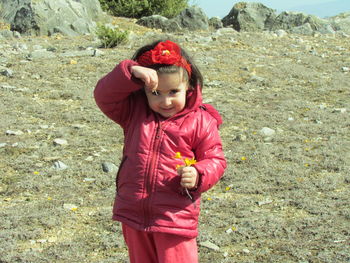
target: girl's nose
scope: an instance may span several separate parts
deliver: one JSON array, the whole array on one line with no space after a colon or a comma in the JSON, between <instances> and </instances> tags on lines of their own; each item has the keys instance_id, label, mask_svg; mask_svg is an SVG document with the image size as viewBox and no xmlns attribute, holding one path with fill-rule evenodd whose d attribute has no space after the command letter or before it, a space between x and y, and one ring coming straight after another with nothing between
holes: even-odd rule
<instances>
[{"instance_id":1,"label":"girl's nose","mask_svg":"<svg viewBox=\"0 0 350 263\"><path fill-rule=\"evenodd\" d=\"M171 98L170 98L166 96L165 98L164 96L163 103L166 107L167 106L171 105L172 101L171 103Z\"/></svg>"}]
</instances>

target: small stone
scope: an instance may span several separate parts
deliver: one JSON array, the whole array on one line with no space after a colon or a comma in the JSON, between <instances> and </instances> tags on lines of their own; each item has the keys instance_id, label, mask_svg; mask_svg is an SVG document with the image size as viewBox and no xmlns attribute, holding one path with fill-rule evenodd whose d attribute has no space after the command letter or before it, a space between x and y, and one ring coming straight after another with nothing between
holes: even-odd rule
<instances>
[{"instance_id":1,"label":"small stone","mask_svg":"<svg viewBox=\"0 0 350 263\"><path fill-rule=\"evenodd\" d=\"M261 206L269 204L273 203L271 202L273 201L268 199L266 200L257 202L258 205Z\"/></svg>"},{"instance_id":2,"label":"small stone","mask_svg":"<svg viewBox=\"0 0 350 263\"><path fill-rule=\"evenodd\" d=\"M6 143L0 143L0 148L2 148L6 146L8 144Z\"/></svg>"},{"instance_id":3,"label":"small stone","mask_svg":"<svg viewBox=\"0 0 350 263\"><path fill-rule=\"evenodd\" d=\"M93 182L97 180L94 178L84 178L84 180L82 181L87 182Z\"/></svg>"},{"instance_id":4,"label":"small stone","mask_svg":"<svg viewBox=\"0 0 350 263\"><path fill-rule=\"evenodd\" d=\"M341 114L346 113L347 109L345 108L335 108L333 111L333 113L343 113Z\"/></svg>"},{"instance_id":5,"label":"small stone","mask_svg":"<svg viewBox=\"0 0 350 263\"><path fill-rule=\"evenodd\" d=\"M89 156L84 160L89 162L93 161L93 156Z\"/></svg>"},{"instance_id":6,"label":"small stone","mask_svg":"<svg viewBox=\"0 0 350 263\"><path fill-rule=\"evenodd\" d=\"M230 234L234 232L232 228L230 228L225 231L227 234Z\"/></svg>"},{"instance_id":7,"label":"small stone","mask_svg":"<svg viewBox=\"0 0 350 263\"><path fill-rule=\"evenodd\" d=\"M99 57L104 55L104 52L98 49L94 49L96 50L93 50L93 56L95 57Z\"/></svg>"},{"instance_id":8,"label":"small stone","mask_svg":"<svg viewBox=\"0 0 350 263\"><path fill-rule=\"evenodd\" d=\"M118 170L118 166L117 166L114 164L109 162L105 162L103 163L102 164L102 170L107 173L114 172L116 172Z\"/></svg>"},{"instance_id":9,"label":"small stone","mask_svg":"<svg viewBox=\"0 0 350 263\"><path fill-rule=\"evenodd\" d=\"M59 146L67 145L68 144L67 140L58 138L56 140L55 138L53 142L55 146L56 145L61 145Z\"/></svg>"},{"instance_id":10,"label":"small stone","mask_svg":"<svg viewBox=\"0 0 350 263\"><path fill-rule=\"evenodd\" d=\"M292 117L288 117L288 121L294 121L294 118Z\"/></svg>"},{"instance_id":11,"label":"small stone","mask_svg":"<svg viewBox=\"0 0 350 263\"><path fill-rule=\"evenodd\" d=\"M48 239L49 244L50 243L54 243L57 242L57 237L51 237L49 238Z\"/></svg>"},{"instance_id":12,"label":"small stone","mask_svg":"<svg viewBox=\"0 0 350 263\"><path fill-rule=\"evenodd\" d=\"M233 140L236 141L246 141L247 139L246 135L240 134L238 136L237 134Z\"/></svg>"},{"instance_id":13,"label":"small stone","mask_svg":"<svg viewBox=\"0 0 350 263\"><path fill-rule=\"evenodd\" d=\"M345 72L349 72L350 70L350 68L348 67L342 67L342 71Z\"/></svg>"},{"instance_id":14,"label":"small stone","mask_svg":"<svg viewBox=\"0 0 350 263\"><path fill-rule=\"evenodd\" d=\"M17 136L25 134L21 131L19 130L16 131L8 130L7 130L6 133L6 135L12 135Z\"/></svg>"},{"instance_id":15,"label":"small stone","mask_svg":"<svg viewBox=\"0 0 350 263\"><path fill-rule=\"evenodd\" d=\"M278 30L275 32L278 37L283 37L289 34L284 30L280 29L281 30Z\"/></svg>"},{"instance_id":16,"label":"small stone","mask_svg":"<svg viewBox=\"0 0 350 263\"><path fill-rule=\"evenodd\" d=\"M54 163L52 167L53 168L57 170L64 170L68 168L68 166L62 162L61 161L58 161L54 162Z\"/></svg>"},{"instance_id":17,"label":"small stone","mask_svg":"<svg viewBox=\"0 0 350 263\"><path fill-rule=\"evenodd\" d=\"M250 252L250 250L248 249L244 249L242 250L245 254L249 254Z\"/></svg>"},{"instance_id":18,"label":"small stone","mask_svg":"<svg viewBox=\"0 0 350 263\"><path fill-rule=\"evenodd\" d=\"M269 137L274 136L276 132L274 132L276 131L272 129L267 127L264 127L260 130L260 134L265 137Z\"/></svg>"},{"instance_id":19,"label":"small stone","mask_svg":"<svg viewBox=\"0 0 350 263\"><path fill-rule=\"evenodd\" d=\"M216 251L220 250L220 247L213 243L209 241L203 241L205 242L200 242L200 246L208 248Z\"/></svg>"},{"instance_id":20,"label":"small stone","mask_svg":"<svg viewBox=\"0 0 350 263\"><path fill-rule=\"evenodd\" d=\"M7 77L13 77L13 72L12 70L7 68L4 68L0 70L0 74Z\"/></svg>"}]
</instances>

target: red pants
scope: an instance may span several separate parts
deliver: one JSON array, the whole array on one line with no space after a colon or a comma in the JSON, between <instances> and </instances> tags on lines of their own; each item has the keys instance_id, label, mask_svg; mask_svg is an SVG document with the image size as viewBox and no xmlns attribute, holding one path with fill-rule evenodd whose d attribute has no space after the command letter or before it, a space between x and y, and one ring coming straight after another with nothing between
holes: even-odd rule
<instances>
[{"instance_id":1,"label":"red pants","mask_svg":"<svg viewBox=\"0 0 350 263\"><path fill-rule=\"evenodd\" d=\"M198 254L196 238L187 238L171 234L152 232L137 231L124 224L122 224L123 235L128 248L130 263L198 263Z\"/></svg>"}]
</instances>

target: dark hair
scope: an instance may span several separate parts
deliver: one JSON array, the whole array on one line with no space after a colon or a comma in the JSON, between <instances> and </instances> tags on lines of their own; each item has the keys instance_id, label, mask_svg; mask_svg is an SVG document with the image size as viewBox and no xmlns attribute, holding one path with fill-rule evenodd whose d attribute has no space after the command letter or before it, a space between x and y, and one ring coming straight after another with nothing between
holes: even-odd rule
<instances>
[{"instance_id":1,"label":"dark hair","mask_svg":"<svg viewBox=\"0 0 350 263\"><path fill-rule=\"evenodd\" d=\"M191 76L190 80L187 71L181 67L175 66L176 65L156 64L149 67L152 68L156 70L157 72L162 73L175 73L180 71L181 70L183 71L185 79L189 81L190 86L194 88L198 85L200 85L201 90L202 89L203 83L203 77L197 66L195 65L193 60L187 53L184 49L180 47L181 51L181 56L184 57L191 66L192 74L191 72ZM137 61L138 58L144 53L155 48L157 44L167 40L158 40L150 44L144 46L137 50L133 56L132 55L132 60Z\"/></svg>"}]
</instances>

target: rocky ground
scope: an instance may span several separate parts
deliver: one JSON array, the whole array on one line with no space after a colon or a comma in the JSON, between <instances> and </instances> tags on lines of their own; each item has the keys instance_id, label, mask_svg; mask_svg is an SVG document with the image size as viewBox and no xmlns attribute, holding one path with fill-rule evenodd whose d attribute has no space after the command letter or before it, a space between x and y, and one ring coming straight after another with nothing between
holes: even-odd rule
<instances>
[{"instance_id":1,"label":"rocky ground","mask_svg":"<svg viewBox=\"0 0 350 263\"><path fill-rule=\"evenodd\" d=\"M306 36L285 34L281 36L271 33L240 33L225 30L217 32L180 33L172 36L194 56L205 77L204 97L206 102L212 103L222 114L224 121L221 133L229 166L222 181L213 189L203 195L199 242L200 262L350 262L349 234L350 216L349 160L350 146L350 85L350 37L344 34ZM98 42L91 36L72 38L62 36L3 39L0 43L0 92L1 96L0 149L0 262L127 262L127 253L118 224L111 221L111 207L114 196L115 169L120 160L123 139L121 129L104 116L96 107L91 93L98 79L111 70L118 61L131 57L136 48L159 36L159 32L149 30L136 25L131 20L115 19L119 27L131 29L135 33L129 43L113 49L100 49Z\"/></svg>"}]
</instances>

